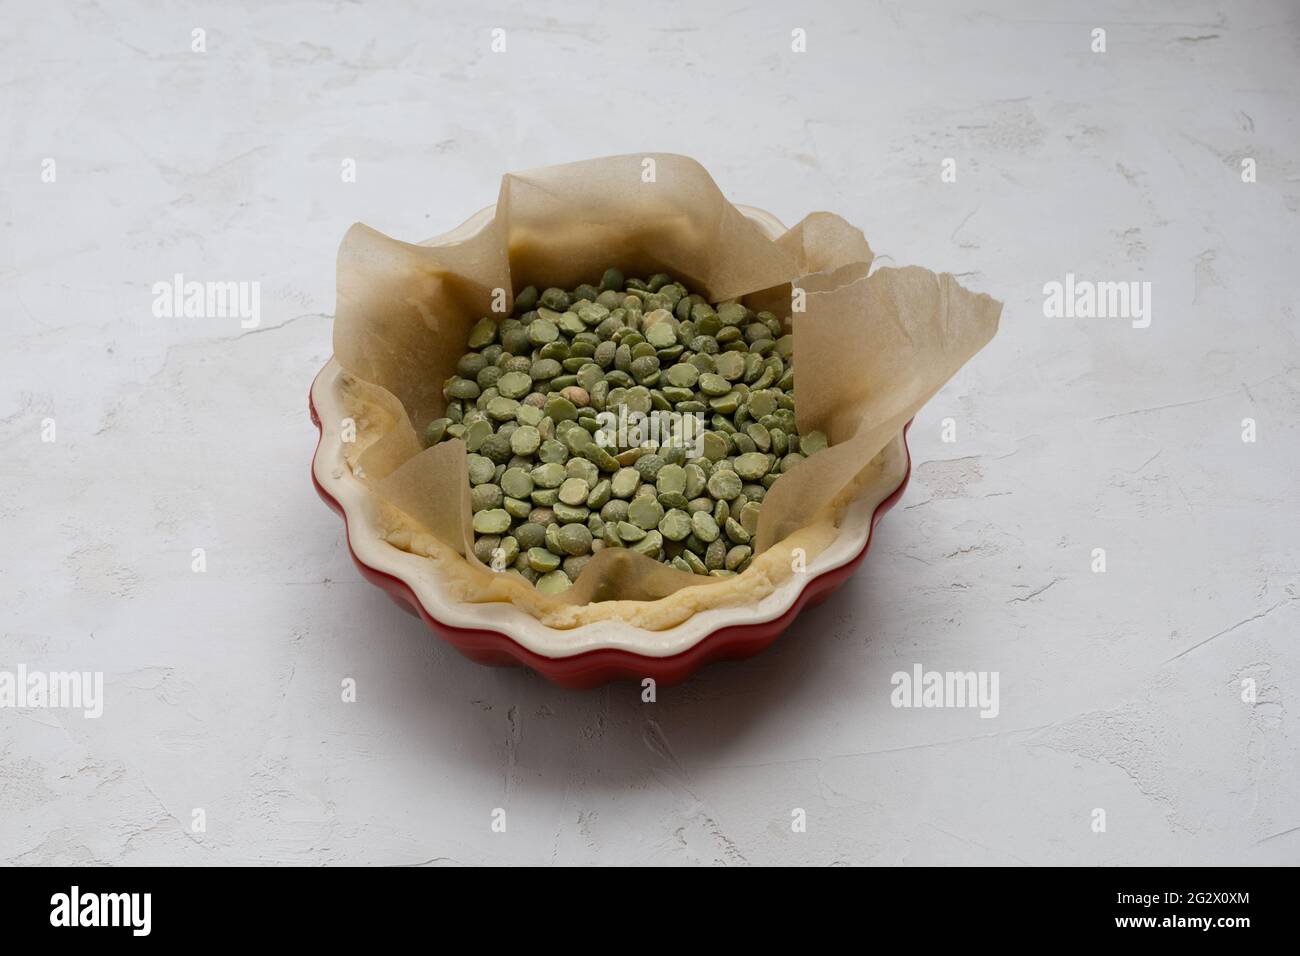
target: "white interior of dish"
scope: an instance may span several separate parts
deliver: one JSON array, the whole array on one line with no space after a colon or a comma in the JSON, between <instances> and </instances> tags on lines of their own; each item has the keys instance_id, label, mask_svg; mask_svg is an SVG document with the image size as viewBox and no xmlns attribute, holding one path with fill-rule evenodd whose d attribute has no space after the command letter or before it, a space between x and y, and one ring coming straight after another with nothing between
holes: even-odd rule
<instances>
[{"instance_id":1,"label":"white interior of dish","mask_svg":"<svg viewBox=\"0 0 1300 956\"><path fill-rule=\"evenodd\" d=\"M714 631L728 626L753 624L778 618L793 605L803 587L814 577L850 562L862 549L870 536L872 516L878 504L899 485L906 469L906 453L901 434L886 448L885 480L874 484L845 509L838 537L808 564L806 573L794 575L753 605L721 607L700 611L675 628L653 631L620 622L602 622L564 630L547 627L527 612L505 603L472 604L453 599L437 576L435 562L392 546L381 535L375 498L347 466L339 425L347 415L341 390L341 366L332 358L312 385L312 398L321 423L322 437L312 465L317 482L344 508L354 553L367 566L396 577L410 586L431 616L451 626L499 630L533 652L557 658L602 648L617 648L652 657L669 656L683 652ZM452 232L423 244L430 245L460 240L489 222L494 207L485 208ZM739 205L741 211L776 238L786 229L771 213Z\"/></svg>"}]
</instances>

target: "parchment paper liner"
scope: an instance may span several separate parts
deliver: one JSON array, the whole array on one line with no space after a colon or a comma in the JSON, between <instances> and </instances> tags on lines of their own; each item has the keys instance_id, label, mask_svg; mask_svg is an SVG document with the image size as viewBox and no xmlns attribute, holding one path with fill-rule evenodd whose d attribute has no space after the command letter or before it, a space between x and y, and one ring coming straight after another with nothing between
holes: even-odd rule
<instances>
[{"instance_id":1,"label":"parchment paper liner","mask_svg":"<svg viewBox=\"0 0 1300 956\"><path fill-rule=\"evenodd\" d=\"M806 526L856 478L914 414L995 332L1002 306L986 295L967 292L950 276L916 268L870 270L873 254L861 232L833 214L815 212L774 241L730 204L698 162L675 154L645 154L598 159L504 176L493 219L465 240L428 246L401 242L358 223L347 232L338 254L334 353L358 392L389 426L361 453L359 476L379 495L463 556L470 574L479 578L474 600L513 602L543 616L547 608L603 601L652 601L709 581L624 549L606 549L592 558L570 590L550 598L510 575L496 574L474 557L465 445L457 439L424 450L418 434L446 408L440 389L462 355L470 326L491 311L494 290L542 287L594 282L610 264L633 276L665 271L714 302L739 297L754 309L768 308L790 323L794 334L797 417L800 431L824 430L832 446L791 471L766 495L754 544L756 554ZM792 287L806 291L805 310L791 314ZM653 162L654 181L646 181L647 159Z\"/></svg>"}]
</instances>

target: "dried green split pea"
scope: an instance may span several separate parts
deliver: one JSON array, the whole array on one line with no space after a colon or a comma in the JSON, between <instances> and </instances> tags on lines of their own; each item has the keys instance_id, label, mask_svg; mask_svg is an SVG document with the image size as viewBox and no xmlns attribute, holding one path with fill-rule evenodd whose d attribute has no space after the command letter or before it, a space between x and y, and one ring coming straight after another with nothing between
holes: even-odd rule
<instances>
[{"instance_id":1,"label":"dried green split pea","mask_svg":"<svg viewBox=\"0 0 1300 956\"><path fill-rule=\"evenodd\" d=\"M733 301L712 304L663 273L640 280L610 268L597 286L582 284L572 289L526 287L516 297L511 318L482 318L470 331L467 351L444 386L447 415L427 425L427 445L459 437L467 444L476 557L496 570L520 575L546 594L567 590L593 555L606 547L625 547L696 575L727 576L742 573L753 559L751 546L764 496L781 475L828 444L824 433L798 434L794 411L793 339L776 316ZM604 447L593 437L600 429L599 413L621 408L641 413L670 412L703 418L698 458L694 441L647 443L631 448Z\"/></svg>"}]
</instances>

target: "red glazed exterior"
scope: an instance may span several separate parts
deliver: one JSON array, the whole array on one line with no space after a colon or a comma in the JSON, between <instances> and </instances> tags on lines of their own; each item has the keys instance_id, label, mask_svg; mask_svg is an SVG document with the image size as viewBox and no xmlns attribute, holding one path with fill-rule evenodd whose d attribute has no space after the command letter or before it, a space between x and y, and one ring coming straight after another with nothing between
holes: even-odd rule
<instances>
[{"instance_id":1,"label":"red glazed exterior","mask_svg":"<svg viewBox=\"0 0 1300 956\"><path fill-rule=\"evenodd\" d=\"M558 685L578 689L592 688L614 680L651 678L665 686L682 681L707 662L747 658L771 645L803 609L824 600L847 579L867 555L877 522L900 499L910 479L911 461L904 428L904 448L907 455L906 471L898 487L875 508L871 521L871 532L861 551L846 564L811 578L790 608L778 618L753 624L724 627L703 637L687 651L667 657L654 657L614 648L598 649L560 658L546 657L524 647L503 632L487 629L467 629L445 624L431 615L407 583L362 562L351 545L346 515L339 502L321 486L312 470L312 482L323 501L344 519L348 548L363 577L384 590L399 606L422 619L428 627L474 662L495 666L527 666ZM312 421L320 432L320 421L309 391L309 408Z\"/></svg>"}]
</instances>

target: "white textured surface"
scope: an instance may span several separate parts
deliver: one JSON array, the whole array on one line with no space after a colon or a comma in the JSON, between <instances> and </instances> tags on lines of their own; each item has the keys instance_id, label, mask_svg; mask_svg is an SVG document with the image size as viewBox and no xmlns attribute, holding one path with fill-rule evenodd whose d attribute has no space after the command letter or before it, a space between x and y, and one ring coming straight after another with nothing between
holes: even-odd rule
<instances>
[{"instance_id":1,"label":"white textured surface","mask_svg":"<svg viewBox=\"0 0 1300 956\"><path fill-rule=\"evenodd\" d=\"M0 385L1 667L103 669L108 699L99 721L53 710L0 710L0 862L349 862L1152 863L1300 861L1300 754L1296 735L1300 367L1296 334L1298 22L1291 4L938 5L845 3L798 6L644 5L622 18L607 4L557 4L548 16L497 3L441 14L409 4L210 7L6 3L0 17L0 305L6 339ZM359 579L308 480L307 384L328 355L334 249L353 220L414 240L443 231L494 198L501 171L639 149L686 152L704 162L727 193L792 221L824 207L862 226L879 254L956 273L1006 302L1001 335L924 410L913 430L914 485L880 527L870 560L834 599L804 616L773 650L745 664L716 666L645 705L632 685L574 694L518 670L484 669L463 660ZM262 327L244 332L233 319L153 319L151 285L173 275L262 282ZM1000 673L1001 714L891 708L889 676L913 665ZM1153 282L1154 321L1043 319L1041 286L1065 275ZM489 29L508 30L508 53L489 53ZM208 53L189 52L191 28L208 29ZM1089 53L1091 29L1108 28L1108 52ZM789 832L793 807L808 810L808 833ZM792 28L808 30L808 53L790 53ZM1089 572L1092 548L1107 549L1108 573ZM342 678L358 680L358 703L340 702ZM1258 160L1258 183L1240 182L1244 156ZM492 808L508 810L507 833L489 831ZM194 547L207 549L208 573L190 573ZM957 159L958 182L939 182L944 157ZM1259 441L1240 441L1242 418L1258 420ZM357 183L340 182L342 158L357 159ZM190 833L192 808L207 810L207 833ZM57 183L41 183L43 158L57 160ZM943 418L956 419L958 442L940 441ZM1107 810L1107 832L1091 832L1092 808ZM40 442L44 418L57 420L57 442ZM1241 702L1245 677L1257 679L1258 701Z\"/></svg>"}]
</instances>

